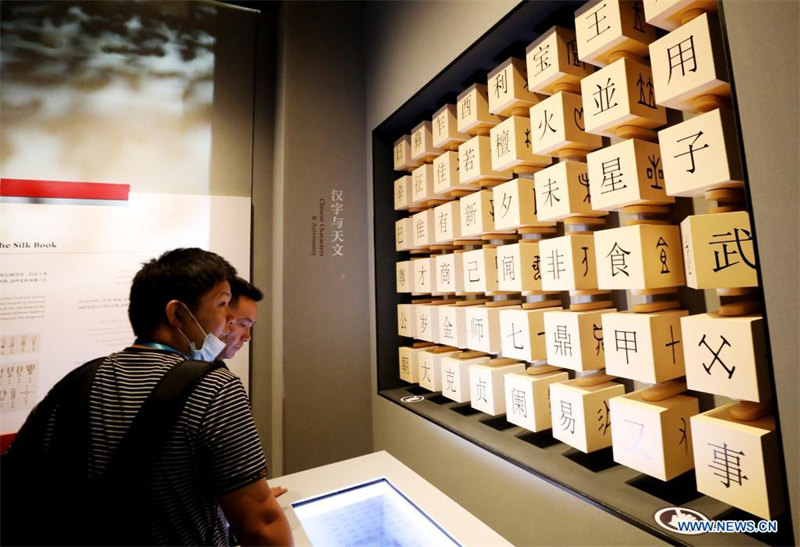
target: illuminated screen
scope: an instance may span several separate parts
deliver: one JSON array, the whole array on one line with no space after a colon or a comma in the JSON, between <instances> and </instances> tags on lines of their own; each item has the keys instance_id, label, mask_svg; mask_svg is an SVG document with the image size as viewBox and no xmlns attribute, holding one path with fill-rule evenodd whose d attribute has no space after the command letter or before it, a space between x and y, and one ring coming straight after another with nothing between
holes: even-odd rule
<instances>
[{"instance_id":1,"label":"illuminated screen","mask_svg":"<svg viewBox=\"0 0 800 547\"><path fill-rule=\"evenodd\" d=\"M316 545L381 546L451 545L456 546L460 545L425 513L401 493L387 479L380 479L317 497L292 503L294 510L312 544Z\"/></svg>"}]
</instances>

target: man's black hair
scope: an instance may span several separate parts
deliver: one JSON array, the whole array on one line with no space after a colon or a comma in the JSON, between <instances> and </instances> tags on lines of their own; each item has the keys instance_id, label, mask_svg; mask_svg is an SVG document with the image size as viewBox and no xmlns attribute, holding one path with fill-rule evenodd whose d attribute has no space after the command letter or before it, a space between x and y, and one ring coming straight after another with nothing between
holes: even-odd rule
<instances>
[{"instance_id":1,"label":"man's black hair","mask_svg":"<svg viewBox=\"0 0 800 547\"><path fill-rule=\"evenodd\" d=\"M159 258L146 262L134 277L131 288L128 315L135 335L139 338L146 338L152 335L160 324L166 320L165 309L167 303L172 300L178 300L186 304L194 314L199 298L213 289L219 282L230 281L236 277L236 269L223 258L215 253L196 248L180 248L163 253Z\"/></svg>"},{"instance_id":2,"label":"man's black hair","mask_svg":"<svg viewBox=\"0 0 800 547\"><path fill-rule=\"evenodd\" d=\"M240 277L237 276L230 280L230 282L232 295L231 304L235 306L238 302L239 296L244 296L256 302L263 300L263 294L261 290L256 287L251 283Z\"/></svg>"}]
</instances>

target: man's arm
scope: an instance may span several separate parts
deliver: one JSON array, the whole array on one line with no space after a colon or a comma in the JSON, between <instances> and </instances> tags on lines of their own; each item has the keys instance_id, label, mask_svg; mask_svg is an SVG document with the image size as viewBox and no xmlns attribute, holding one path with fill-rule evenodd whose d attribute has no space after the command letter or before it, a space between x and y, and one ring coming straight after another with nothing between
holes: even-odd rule
<instances>
[{"instance_id":1,"label":"man's arm","mask_svg":"<svg viewBox=\"0 0 800 547\"><path fill-rule=\"evenodd\" d=\"M288 520L283 512L266 480L258 480L248 485L223 495L217 499L238 540L244 545L274 545L289 546L294 544Z\"/></svg>"}]
</instances>

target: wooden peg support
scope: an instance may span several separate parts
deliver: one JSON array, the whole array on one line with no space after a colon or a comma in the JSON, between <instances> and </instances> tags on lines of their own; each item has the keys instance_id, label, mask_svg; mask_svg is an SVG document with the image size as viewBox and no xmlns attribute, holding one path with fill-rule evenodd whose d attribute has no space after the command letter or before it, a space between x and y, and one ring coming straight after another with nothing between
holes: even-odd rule
<instances>
[{"instance_id":1,"label":"wooden peg support","mask_svg":"<svg viewBox=\"0 0 800 547\"><path fill-rule=\"evenodd\" d=\"M662 401L686 391L687 387L685 380L676 380L672 381L661 383L641 391L641 398L646 401L653 402Z\"/></svg>"},{"instance_id":2,"label":"wooden peg support","mask_svg":"<svg viewBox=\"0 0 800 547\"><path fill-rule=\"evenodd\" d=\"M525 374L533 376L537 376L545 374L562 370L558 367L546 364L541 365L534 365L526 369Z\"/></svg>"},{"instance_id":3,"label":"wooden peg support","mask_svg":"<svg viewBox=\"0 0 800 547\"><path fill-rule=\"evenodd\" d=\"M772 410L772 400L768 400L758 403L746 401L742 401L736 404L729 409L731 415L734 419L747 422L750 422L758 420L770 414Z\"/></svg>"},{"instance_id":4,"label":"wooden peg support","mask_svg":"<svg viewBox=\"0 0 800 547\"><path fill-rule=\"evenodd\" d=\"M617 377L606 374L603 369L578 376L576 378L576 384L581 387L589 387L615 380Z\"/></svg>"}]
</instances>

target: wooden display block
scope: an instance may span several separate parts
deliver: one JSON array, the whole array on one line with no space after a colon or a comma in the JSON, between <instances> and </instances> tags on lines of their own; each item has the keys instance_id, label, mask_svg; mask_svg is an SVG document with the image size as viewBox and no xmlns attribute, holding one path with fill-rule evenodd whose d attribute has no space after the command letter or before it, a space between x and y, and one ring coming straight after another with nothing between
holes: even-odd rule
<instances>
[{"instance_id":1,"label":"wooden display block","mask_svg":"<svg viewBox=\"0 0 800 547\"><path fill-rule=\"evenodd\" d=\"M486 246L482 248L470 251L466 251L462 253L463 267L464 291L467 294L475 294L489 292L495 292L499 290L498 281L498 270L496 250L495 246Z\"/></svg>"},{"instance_id":2,"label":"wooden display block","mask_svg":"<svg viewBox=\"0 0 800 547\"><path fill-rule=\"evenodd\" d=\"M506 421L534 432L544 431L551 428L552 424L549 392L551 384L567 381L569 377L567 372L554 372L538 375L534 375L522 372L505 375Z\"/></svg>"},{"instance_id":3,"label":"wooden display block","mask_svg":"<svg viewBox=\"0 0 800 547\"><path fill-rule=\"evenodd\" d=\"M502 117L510 116L515 109L528 109L540 100L536 94L528 90L528 84L527 71L524 59L511 57L506 60L488 74L488 100L490 113Z\"/></svg>"},{"instance_id":4,"label":"wooden display block","mask_svg":"<svg viewBox=\"0 0 800 547\"><path fill-rule=\"evenodd\" d=\"M432 122L433 139L432 143L435 148L446 150L457 150L460 144L469 139L469 134L458 132L457 109L455 104L444 104L434 115Z\"/></svg>"},{"instance_id":5,"label":"wooden display block","mask_svg":"<svg viewBox=\"0 0 800 547\"><path fill-rule=\"evenodd\" d=\"M746 401L761 402L770 397L769 367L766 354L763 319L761 315L751 315L736 317L722 317L715 313L706 313L681 318L681 327L684 339L684 353L687 384L690 389Z\"/></svg>"},{"instance_id":6,"label":"wooden display block","mask_svg":"<svg viewBox=\"0 0 800 547\"><path fill-rule=\"evenodd\" d=\"M674 204L674 198L666 195L662 159L658 144L652 143L637 139L629 139L587 154L587 160L592 207L598 210L612 210L631 205L658 204Z\"/></svg>"},{"instance_id":7,"label":"wooden display block","mask_svg":"<svg viewBox=\"0 0 800 547\"><path fill-rule=\"evenodd\" d=\"M411 192L412 185L411 181L412 177L410 175L406 175L399 178L394 181L394 210L406 210L410 208L412 204L412 190Z\"/></svg>"},{"instance_id":8,"label":"wooden display block","mask_svg":"<svg viewBox=\"0 0 800 547\"><path fill-rule=\"evenodd\" d=\"M407 251L413 248L413 221L411 217L406 217L395 222L396 251Z\"/></svg>"},{"instance_id":9,"label":"wooden display block","mask_svg":"<svg viewBox=\"0 0 800 547\"><path fill-rule=\"evenodd\" d=\"M394 158L393 166L395 171L404 172L409 172L413 169L419 166L422 162L413 160L411 156L411 135L404 135L395 141L393 146Z\"/></svg>"},{"instance_id":10,"label":"wooden display block","mask_svg":"<svg viewBox=\"0 0 800 547\"><path fill-rule=\"evenodd\" d=\"M591 386L578 386L576 379L563 382L551 383L550 388L550 401L552 420L552 431L555 438L574 447L583 452L590 453L611 446L612 442L609 399L625 394L625 385L612 382L606 382Z\"/></svg>"},{"instance_id":11,"label":"wooden display block","mask_svg":"<svg viewBox=\"0 0 800 547\"><path fill-rule=\"evenodd\" d=\"M496 248L498 279L498 290L502 291L519 292L527 291L540 292L542 288L540 265L539 243L535 240L522 240L518 243L501 245Z\"/></svg>"},{"instance_id":12,"label":"wooden display block","mask_svg":"<svg viewBox=\"0 0 800 547\"><path fill-rule=\"evenodd\" d=\"M494 220L495 215L492 190L483 190L461 198L459 201L460 207L460 224L461 237L465 238L479 236L485 233L491 233L495 231Z\"/></svg>"},{"instance_id":13,"label":"wooden display block","mask_svg":"<svg viewBox=\"0 0 800 547\"><path fill-rule=\"evenodd\" d=\"M592 205L587 163L571 161L561 161L534 174L536 193L536 205L537 215L540 221L556 221L575 216L583 217L606 216L608 212L593 210Z\"/></svg>"},{"instance_id":14,"label":"wooden display block","mask_svg":"<svg viewBox=\"0 0 800 547\"><path fill-rule=\"evenodd\" d=\"M657 105L651 69L648 65L623 57L580 81L584 112L583 117L585 132L607 136L624 136L617 131L620 127L629 126L650 130L663 126L667 123L665 107Z\"/></svg>"},{"instance_id":15,"label":"wooden display block","mask_svg":"<svg viewBox=\"0 0 800 547\"><path fill-rule=\"evenodd\" d=\"M741 188L745 184L737 137L737 131L732 112L716 109L665 129L658 132L659 143L662 154L667 194L673 196L700 197L707 191L720 188Z\"/></svg>"},{"instance_id":16,"label":"wooden display block","mask_svg":"<svg viewBox=\"0 0 800 547\"><path fill-rule=\"evenodd\" d=\"M641 224L603 230L599 230L594 233L597 270L597 284L600 289L628 290L633 289L653 289L683 286L685 281L681 245L681 235L679 227L673 225Z\"/></svg>"},{"instance_id":17,"label":"wooden display block","mask_svg":"<svg viewBox=\"0 0 800 547\"><path fill-rule=\"evenodd\" d=\"M501 311L506 310L520 309L520 306L505 306L501 307L484 305L467 307L465 312L467 336L467 348L496 355L501 354L502 348L500 317Z\"/></svg>"},{"instance_id":18,"label":"wooden display block","mask_svg":"<svg viewBox=\"0 0 800 547\"><path fill-rule=\"evenodd\" d=\"M523 227L554 227L556 222L542 222L537 215L536 197L533 179L527 179L515 178L493 188L493 202L495 206L495 230L513 230Z\"/></svg>"},{"instance_id":19,"label":"wooden display block","mask_svg":"<svg viewBox=\"0 0 800 547\"><path fill-rule=\"evenodd\" d=\"M530 119L526 117L512 116L490 129L492 169L500 171L532 172L541 167L551 165L552 157L533 154Z\"/></svg>"},{"instance_id":20,"label":"wooden display block","mask_svg":"<svg viewBox=\"0 0 800 547\"><path fill-rule=\"evenodd\" d=\"M434 285L435 292L438 294L456 294L464 292L463 259L463 253L459 251L454 253L449 253L435 256Z\"/></svg>"},{"instance_id":21,"label":"wooden display block","mask_svg":"<svg viewBox=\"0 0 800 547\"><path fill-rule=\"evenodd\" d=\"M769 415L753 421L739 421L730 414L734 404L729 404L691 417L691 428L694 440L693 447L698 491L764 519L772 519L782 514L785 509L783 486L784 481L774 417Z\"/></svg>"},{"instance_id":22,"label":"wooden display block","mask_svg":"<svg viewBox=\"0 0 800 547\"><path fill-rule=\"evenodd\" d=\"M659 383L685 376L683 340L680 318L688 316L688 310L670 310L652 313L621 312L604 314L602 318L602 329L607 343L604 350L606 372L612 375L649 383Z\"/></svg>"},{"instance_id":23,"label":"wooden display block","mask_svg":"<svg viewBox=\"0 0 800 547\"><path fill-rule=\"evenodd\" d=\"M441 359L442 386L442 395L457 402L462 403L470 401L469 366L476 364L482 364L486 363L490 360L490 356L473 356L475 352L464 352L456 356L443 358Z\"/></svg>"},{"instance_id":24,"label":"wooden display block","mask_svg":"<svg viewBox=\"0 0 800 547\"><path fill-rule=\"evenodd\" d=\"M489 112L488 95L488 90L485 84L475 83L458 95L457 102L457 131L471 135L484 135L488 134L489 129L500 122L500 118L494 115Z\"/></svg>"},{"instance_id":25,"label":"wooden display block","mask_svg":"<svg viewBox=\"0 0 800 547\"><path fill-rule=\"evenodd\" d=\"M433 209L428 209L412 215L412 240L413 248L425 248L434 243L434 217Z\"/></svg>"},{"instance_id":26,"label":"wooden display block","mask_svg":"<svg viewBox=\"0 0 800 547\"><path fill-rule=\"evenodd\" d=\"M396 263L396 293L412 293L413 272L411 268L411 261L400 261Z\"/></svg>"},{"instance_id":27,"label":"wooden display block","mask_svg":"<svg viewBox=\"0 0 800 547\"><path fill-rule=\"evenodd\" d=\"M399 357L399 376L401 380L411 383L418 383L418 371L417 354L419 350L413 347L403 346L398 349Z\"/></svg>"},{"instance_id":28,"label":"wooden display block","mask_svg":"<svg viewBox=\"0 0 800 547\"><path fill-rule=\"evenodd\" d=\"M670 480L693 468L692 434L689 419L699 413L699 404L696 398L684 395L677 395L658 401L648 401L642 398L642 391L637 391L610 399L612 444L614 461L663 481Z\"/></svg>"},{"instance_id":29,"label":"wooden display block","mask_svg":"<svg viewBox=\"0 0 800 547\"><path fill-rule=\"evenodd\" d=\"M541 259L540 265L542 282L542 290L549 291L582 290L596 290L598 286L594 235L590 233L570 233L565 236L541 240L539 244L539 251Z\"/></svg>"},{"instance_id":30,"label":"wooden display block","mask_svg":"<svg viewBox=\"0 0 800 547\"><path fill-rule=\"evenodd\" d=\"M544 316L546 351L548 364L566 368L577 371L588 371L601 369L605 367L602 316L616 311L614 308L605 309L582 312L562 311L545 311Z\"/></svg>"},{"instance_id":31,"label":"wooden display block","mask_svg":"<svg viewBox=\"0 0 800 547\"><path fill-rule=\"evenodd\" d=\"M414 169L411 176L412 178L411 192L412 205L424 206L429 201L434 198L434 173L432 164L426 163Z\"/></svg>"},{"instance_id":32,"label":"wooden display block","mask_svg":"<svg viewBox=\"0 0 800 547\"><path fill-rule=\"evenodd\" d=\"M460 353L458 349L450 346L437 346L430 348L424 348L418 355L418 363L419 367L418 376L418 382L420 386L433 392L441 391L442 387L441 360L446 357L454 357Z\"/></svg>"},{"instance_id":33,"label":"wooden display block","mask_svg":"<svg viewBox=\"0 0 800 547\"><path fill-rule=\"evenodd\" d=\"M438 316L439 336L440 343L463 349L467 348L467 331L466 310L470 306L454 305L448 305L440 307Z\"/></svg>"},{"instance_id":34,"label":"wooden display block","mask_svg":"<svg viewBox=\"0 0 800 547\"><path fill-rule=\"evenodd\" d=\"M428 120L420 122L412 131L411 136L411 157L413 161L426 162L430 162L444 151L433 146L432 122Z\"/></svg>"},{"instance_id":35,"label":"wooden display block","mask_svg":"<svg viewBox=\"0 0 800 547\"><path fill-rule=\"evenodd\" d=\"M578 56L577 41L574 30L563 27L555 26L544 33L536 40L526 47L526 63L529 89L534 92L550 95L564 87L576 90L580 89L580 80L595 71L595 67L582 62Z\"/></svg>"},{"instance_id":36,"label":"wooden display block","mask_svg":"<svg viewBox=\"0 0 800 547\"><path fill-rule=\"evenodd\" d=\"M477 190L478 186L467 184L462 184L460 180L459 169L459 152L450 150L445 152L433 161L432 168L434 179L433 190L437 198L447 198L458 192L471 192Z\"/></svg>"},{"instance_id":37,"label":"wooden display block","mask_svg":"<svg viewBox=\"0 0 800 547\"><path fill-rule=\"evenodd\" d=\"M645 15L645 19L649 24L662 29L670 31L675 30L684 23L683 19L687 12L698 10L705 12L717 12L717 0L643 0L643 4Z\"/></svg>"},{"instance_id":38,"label":"wooden display block","mask_svg":"<svg viewBox=\"0 0 800 547\"><path fill-rule=\"evenodd\" d=\"M757 264L755 257L754 240L748 213L744 211L731 212L700 215L692 215L685 218L680 224L687 286L696 289L717 288L758 287Z\"/></svg>"},{"instance_id":39,"label":"wooden display block","mask_svg":"<svg viewBox=\"0 0 800 547\"><path fill-rule=\"evenodd\" d=\"M730 98L731 91L720 22L715 13L704 13L666 35L650 45L650 56L656 93L656 102L660 105L683 111L697 112L705 110L703 100L695 101L698 97L710 95L721 97Z\"/></svg>"},{"instance_id":40,"label":"wooden display block","mask_svg":"<svg viewBox=\"0 0 800 547\"><path fill-rule=\"evenodd\" d=\"M543 100L530 108L530 122L533 139L532 151L536 154L545 155L556 155L561 151L591 151L603 147L602 136L585 132L584 127L584 110L582 97L578 94L561 91Z\"/></svg>"},{"instance_id":41,"label":"wooden display block","mask_svg":"<svg viewBox=\"0 0 800 547\"><path fill-rule=\"evenodd\" d=\"M458 147L459 161L459 178L461 185L484 185L488 186L496 184L496 181L508 181L512 176L510 172L492 170L491 140L490 136L482 136L478 135Z\"/></svg>"},{"instance_id":42,"label":"wooden display block","mask_svg":"<svg viewBox=\"0 0 800 547\"><path fill-rule=\"evenodd\" d=\"M471 403L472 408L492 416L496 416L504 413L506 409L506 401L504 381L504 375L525 371L525 363L502 358L490 360L487 364L474 364L469 367Z\"/></svg>"},{"instance_id":43,"label":"wooden display block","mask_svg":"<svg viewBox=\"0 0 800 547\"><path fill-rule=\"evenodd\" d=\"M544 321L544 313L551 311L559 311L563 309L559 306L550 308L532 309L505 310L500 313L501 349L503 356L530 362L546 360L547 354Z\"/></svg>"},{"instance_id":44,"label":"wooden display block","mask_svg":"<svg viewBox=\"0 0 800 547\"><path fill-rule=\"evenodd\" d=\"M575 25L578 51L580 60L597 66L606 66L614 53L621 51L628 52L640 57L646 57L648 53L648 45L656 39L656 29L645 22L644 10L641 1L619 0L595 0L584 5L575 12Z\"/></svg>"},{"instance_id":45,"label":"wooden display block","mask_svg":"<svg viewBox=\"0 0 800 547\"><path fill-rule=\"evenodd\" d=\"M415 338L419 340L438 343L438 310L440 306L433 304L418 304L415 310Z\"/></svg>"},{"instance_id":46,"label":"wooden display block","mask_svg":"<svg viewBox=\"0 0 800 547\"><path fill-rule=\"evenodd\" d=\"M433 209L434 243L438 244L449 243L456 239L461 239L460 203L457 199L438 206Z\"/></svg>"},{"instance_id":47,"label":"wooden display block","mask_svg":"<svg viewBox=\"0 0 800 547\"><path fill-rule=\"evenodd\" d=\"M416 294L431 294L433 286L433 276L435 264L432 258L414 258L411 260L412 282L412 292Z\"/></svg>"},{"instance_id":48,"label":"wooden display block","mask_svg":"<svg viewBox=\"0 0 800 547\"><path fill-rule=\"evenodd\" d=\"M416 333L416 304L397 304L398 322L398 334L405 337L414 338Z\"/></svg>"}]
</instances>

